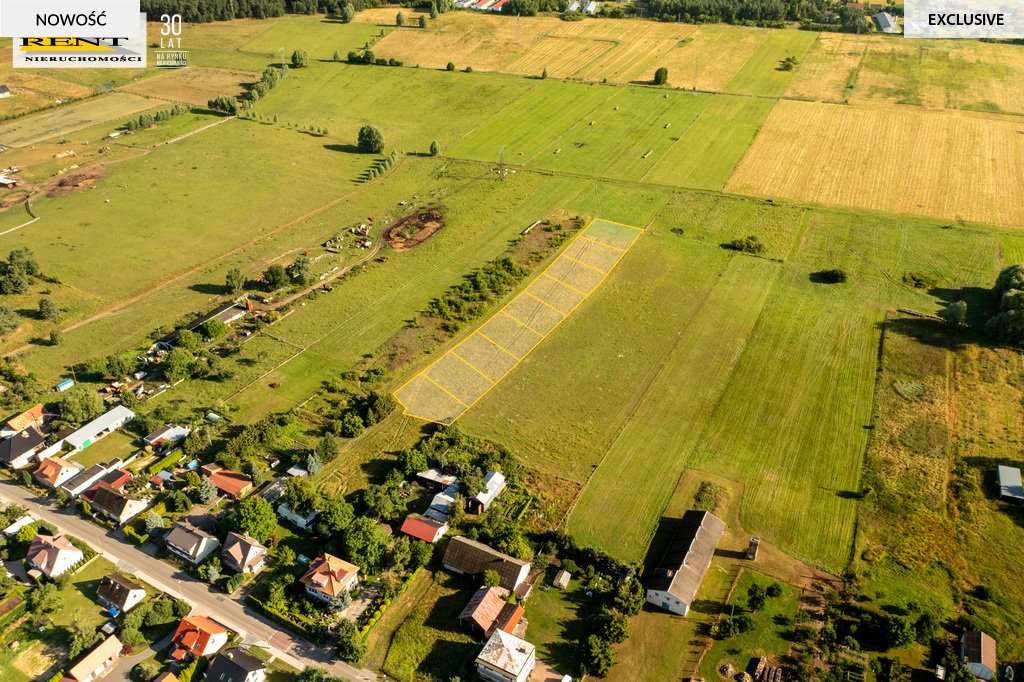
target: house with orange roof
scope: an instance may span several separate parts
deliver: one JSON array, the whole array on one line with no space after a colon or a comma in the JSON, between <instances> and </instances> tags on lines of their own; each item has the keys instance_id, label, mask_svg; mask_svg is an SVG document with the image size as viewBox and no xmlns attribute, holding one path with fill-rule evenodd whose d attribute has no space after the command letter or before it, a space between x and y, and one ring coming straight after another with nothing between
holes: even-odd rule
<instances>
[{"instance_id":1,"label":"house with orange roof","mask_svg":"<svg viewBox=\"0 0 1024 682\"><path fill-rule=\"evenodd\" d=\"M328 602L344 593L352 590L358 583L358 567L338 557L326 553L310 562L308 570L299 581L305 586L306 594L323 602Z\"/></svg>"},{"instance_id":2,"label":"house with orange roof","mask_svg":"<svg viewBox=\"0 0 1024 682\"><path fill-rule=\"evenodd\" d=\"M448 531L449 527L448 523L429 518L419 514L414 514L407 517L404 521L400 529L401 532L409 536L431 544L436 543Z\"/></svg>"},{"instance_id":3,"label":"house with orange roof","mask_svg":"<svg viewBox=\"0 0 1024 682\"><path fill-rule=\"evenodd\" d=\"M84 553L78 548L64 535L54 536L38 534L32 541L26 556L26 562L32 569L37 570L48 578L53 579L58 577L74 567L84 559Z\"/></svg>"},{"instance_id":4,"label":"house with orange roof","mask_svg":"<svg viewBox=\"0 0 1024 682\"><path fill-rule=\"evenodd\" d=\"M216 464L208 464L201 468L204 475L212 482L219 492L232 499L237 500L253 491L252 480L243 474L220 466Z\"/></svg>"},{"instance_id":5,"label":"house with orange roof","mask_svg":"<svg viewBox=\"0 0 1024 682\"><path fill-rule=\"evenodd\" d=\"M171 658L178 661L185 660L195 657L206 657L214 654L227 644L229 631L225 628L209 618L197 615L189 615L182 619L172 638L174 649L171 654Z\"/></svg>"},{"instance_id":6,"label":"house with orange roof","mask_svg":"<svg viewBox=\"0 0 1024 682\"><path fill-rule=\"evenodd\" d=\"M43 404L39 403L18 415L8 420L0 430L0 438L8 438L33 426L40 427L44 424L47 416Z\"/></svg>"},{"instance_id":7,"label":"house with orange roof","mask_svg":"<svg viewBox=\"0 0 1024 682\"><path fill-rule=\"evenodd\" d=\"M512 635L519 624L524 622L522 618L524 611L522 606L508 601L511 595L510 591L500 587L484 587L478 589L461 613L459 617L460 624L478 636L490 636L496 630L501 630Z\"/></svg>"},{"instance_id":8,"label":"house with orange roof","mask_svg":"<svg viewBox=\"0 0 1024 682\"><path fill-rule=\"evenodd\" d=\"M56 489L82 471L82 466L78 464L59 457L50 457L43 460L33 475L36 481L47 488Z\"/></svg>"}]
</instances>

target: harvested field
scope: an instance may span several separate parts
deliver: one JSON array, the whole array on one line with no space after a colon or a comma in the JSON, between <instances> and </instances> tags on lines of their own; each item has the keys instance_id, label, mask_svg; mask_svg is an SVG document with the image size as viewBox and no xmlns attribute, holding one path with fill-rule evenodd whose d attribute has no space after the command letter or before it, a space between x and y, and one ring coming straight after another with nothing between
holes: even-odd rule
<instances>
[{"instance_id":1,"label":"harvested field","mask_svg":"<svg viewBox=\"0 0 1024 682\"><path fill-rule=\"evenodd\" d=\"M726 186L726 191L763 196L780 196L805 201L840 204L883 211L1024 227L1024 184L1004 181L1024 174L1024 122L992 115L895 109L873 109L780 100Z\"/></svg>"},{"instance_id":2,"label":"harvested field","mask_svg":"<svg viewBox=\"0 0 1024 682\"><path fill-rule=\"evenodd\" d=\"M122 118L154 107L159 103L141 96L121 92L98 96L60 109L56 112L47 111L34 114L0 125L0 144L17 147L32 145L63 133L69 133L96 125L104 122Z\"/></svg>"},{"instance_id":3,"label":"harvested field","mask_svg":"<svg viewBox=\"0 0 1024 682\"><path fill-rule=\"evenodd\" d=\"M457 345L394 392L395 396L403 406L406 414L439 423L451 424L532 351L599 286L618 259L606 270L600 270L585 262L588 250L615 251L621 257L643 232L637 228L596 220L577 236L569 247L574 255L584 257L578 260L563 253L550 264L526 289Z\"/></svg>"},{"instance_id":4,"label":"harvested field","mask_svg":"<svg viewBox=\"0 0 1024 682\"><path fill-rule=\"evenodd\" d=\"M384 237L388 245L395 251L406 251L424 242L444 227L444 218L441 210L435 208L403 217L384 231Z\"/></svg>"},{"instance_id":5,"label":"harvested field","mask_svg":"<svg viewBox=\"0 0 1024 682\"><path fill-rule=\"evenodd\" d=\"M239 70L193 67L186 69L176 69L159 76L140 81L121 89L125 92L204 107L210 99L219 95L240 96L245 90L241 84L254 82L259 79L259 75L253 72Z\"/></svg>"}]
</instances>

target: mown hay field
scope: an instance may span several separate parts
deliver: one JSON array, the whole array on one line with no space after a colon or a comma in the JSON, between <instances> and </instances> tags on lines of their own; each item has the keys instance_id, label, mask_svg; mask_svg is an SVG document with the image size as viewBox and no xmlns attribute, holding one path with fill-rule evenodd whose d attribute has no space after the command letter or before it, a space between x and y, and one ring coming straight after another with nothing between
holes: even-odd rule
<instances>
[{"instance_id":1,"label":"mown hay field","mask_svg":"<svg viewBox=\"0 0 1024 682\"><path fill-rule=\"evenodd\" d=\"M28 146L59 135L90 127L102 122L128 116L157 106L159 102L137 95L115 92L90 99L54 110L35 113L0 125L0 144L17 147Z\"/></svg>"},{"instance_id":2,"label":"mown hay field","mask_svg":"<svg viewBox=\"0 0 1024 682\"><path fill-rule=\"evenodd\" d=\"M911 214L1013 226L1024 226L1024 184L1007 180L1024 175L1024 125L1019 120L991 115L888 108L866 108L791 101L779 101L725 187L727 191L743 194L785 197L802 201L847 205L900 214Z\"/></svg>"},{"instance_id":3,"label":"mown hay field","mask_svg":"<svg viewBox=\"0 0 1024 682\"><path fill-rule=\"evenodd\" d=\"M156 77L143 80L125 87L123 91L165 100L187 103L204 108L209 100L219 95L240 96L245 90L242 84L256 82L259 78L259 74L251 71L197 67L186 69L177 69Z\"/></svg>"},{"instance_id":4,"label":"mown hay field","mask_svg":"<svg viewBox=\"0 0 1024 682\"><path fill-rule=\"evenodd\" d=\"M724 88L725 92L769 96L782 96L799 66L795 67L791 70L783 70L780 65L784 59L795 58L797 63L801 62L817 38L817 34L808 31L792 30L771 30Z\"/></svg>"}]
</instances>

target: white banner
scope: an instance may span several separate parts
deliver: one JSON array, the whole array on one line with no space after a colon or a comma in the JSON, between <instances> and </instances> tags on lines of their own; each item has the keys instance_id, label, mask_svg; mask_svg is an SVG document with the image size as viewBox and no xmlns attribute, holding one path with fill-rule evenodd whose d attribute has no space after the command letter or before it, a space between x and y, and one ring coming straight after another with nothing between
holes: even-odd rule
<instances>
[{"instance_id":1,"label":"white banner","mask_svg":"<svg viewBox=\"0 0 1024 682\"><path fill-rule=\"evenodd\" d=\"M12 42L12 64L16 68L146 68L147 61L146 14L135 14L135 31L129 36L109 35L98 37L88 33L77 36L49 37L45 36L27 37L13 37Z\"/></svg>"},{"instance_id":2,"label":"white banner","mask_svg":"<svg viewBox=\"0 0 1024 682\"><path fill-rule=\"evenodd\" d=\"M988 38L1003 39L1024 38L1024 2L1018 0L906 0L904 7L904 35L908 38Z\"/></svg>"},{"instance_id":3,"label":"white banner","mask_svg":"<svg viewBox=\"0 0 1024 682\"><path fill-rule=\"evenodd\" d=\"M0 35L7 37L24 36L57 37L76 35L135 36L139 30L137 17L141 11L140 0L0 0Z\"/></svg>"}]
</instances>

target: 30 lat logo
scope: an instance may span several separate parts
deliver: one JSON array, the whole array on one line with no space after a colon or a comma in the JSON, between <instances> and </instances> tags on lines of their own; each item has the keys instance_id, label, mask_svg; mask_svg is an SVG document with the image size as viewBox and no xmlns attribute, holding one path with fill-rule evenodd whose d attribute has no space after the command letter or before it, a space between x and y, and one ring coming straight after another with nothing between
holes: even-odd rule
<instances>
[{"instance_id":1,"label":"30 lat logo","mask_svg":"<svg viewBox=\"0 0 1024 682\"><path fill-rule=\"evenodd\" d=\"M159 49L155 50L156 64L157 68L181 68L188 66L188 51L182 48L182 18L180 14L169 15L164 13L160 18L160 38Z\"/></svg>"}]
</instances>

